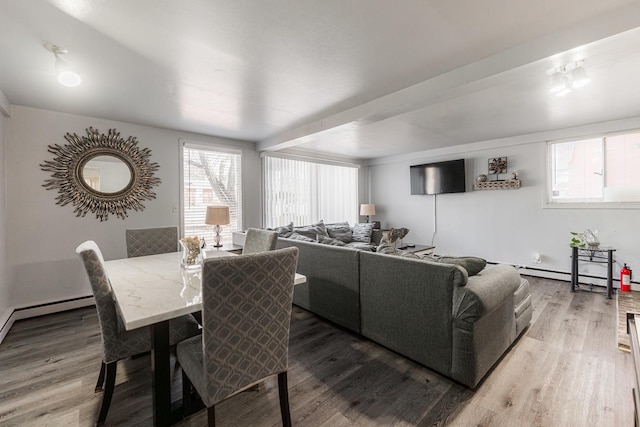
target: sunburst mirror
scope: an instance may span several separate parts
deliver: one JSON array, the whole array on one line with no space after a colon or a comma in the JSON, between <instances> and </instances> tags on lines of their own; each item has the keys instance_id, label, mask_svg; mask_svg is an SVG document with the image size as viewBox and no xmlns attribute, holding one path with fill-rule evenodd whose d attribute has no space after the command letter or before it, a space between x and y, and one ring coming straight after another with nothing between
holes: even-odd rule
<instances>
[{"instance_id":1,"label":"sunburst mirror","mask_svg":"<svg viewBox=\"0 0 640 427\"><path fill-rule=\"evenodd\" d=\"M58 205L64 206L70 203L75 207L74 212L79 218L92 211L101 222L107 220L110 214L122 219L126 219L129 210L141 211L145 208L141 201L155 199L156 195L151 189L162 181L153 175L159 168L159 164L150 162L151 150L138 147L138 142L135 137L122 138L115 129L110 129L107 134L102 134L91 126L86 132L86 137L68 133L63 137L69 142L64 145L49 145L48 151L56 156L51 160L47 160L40 166L42 170L51 173L52 178L45 181L44 187L49 190L57 189L59 194L56 198Z\"/></svg>"}]
</instances>

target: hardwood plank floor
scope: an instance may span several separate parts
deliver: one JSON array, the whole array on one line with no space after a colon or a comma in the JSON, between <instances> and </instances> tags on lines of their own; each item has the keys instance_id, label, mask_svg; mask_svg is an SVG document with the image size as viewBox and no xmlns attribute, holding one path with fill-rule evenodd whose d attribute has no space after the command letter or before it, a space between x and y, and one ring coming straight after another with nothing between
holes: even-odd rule
<instances>
[{"instance_id":1,"label":"hardwood plank floor","mask_svg":"<svg viewBox=\"0 0 640 427\"><path fill-rule=\"evenodd\" d=\"M606 300L601 294L571 293L569 283L530 277L534 309L532 325L476 390L471 390L365 339L359 337L296 307L292 316L290 350L289 393L294 425L306 426L521 426L633 426L633 404L631 396L633 366L630 354L617 349L615 300ZM91 426L95 422L102 395L93 392L100 365L100 336L95 308L85 308L16 322L0 347L0 426ZM107 424L115 426L147 426L152 425L150 357L119 362L116 386ZM280 422L277 380L268 380L257 392L246 392L224 402L216 408L218 426L279 426ZM181 426L207 425L204 411L181 422ZM173 398L180 397L180 369L174 367Z\"/></svg>"}]
</instances>

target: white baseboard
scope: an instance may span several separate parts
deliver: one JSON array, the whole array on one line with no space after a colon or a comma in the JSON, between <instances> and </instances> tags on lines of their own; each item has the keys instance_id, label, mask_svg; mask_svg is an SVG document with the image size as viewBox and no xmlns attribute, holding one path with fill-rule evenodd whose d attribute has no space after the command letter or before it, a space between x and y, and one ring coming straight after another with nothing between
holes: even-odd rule
<instances>
[{"instance_id":1,"label":"white baseboard","mask_svg":"<svg viewBox=\"0 0 640 427\"><path fill-rule=\"evenodd\" d=\"M24 319L49 314L65 311L87 306L95 305L95 301L92 295L70 299L50 302L36 305L16 307L8 307L0 317L0 344L4 340L10 329L16 320Z\"/></svg>"},{"instance_id":2,"label":"white baseboard","mask_svg":"<svg viewBox=\"0 0 640 427\"><path fill-rule=\"evenodd\" d=\"M558 272L541 270L534 269L530 269L525 266L515 266L518 268L518 272L522 275L559 280L569 282L571 281L571 273ZM606 288L606 278L596 278L579 276L579 283L585 285L593 285ZM640 291L640 284L636 283L631 283L631 291ZM614 279L613 286L614 290L619 288L619 283L615 281L615 276Z\"/></svg>"}]
</instances>

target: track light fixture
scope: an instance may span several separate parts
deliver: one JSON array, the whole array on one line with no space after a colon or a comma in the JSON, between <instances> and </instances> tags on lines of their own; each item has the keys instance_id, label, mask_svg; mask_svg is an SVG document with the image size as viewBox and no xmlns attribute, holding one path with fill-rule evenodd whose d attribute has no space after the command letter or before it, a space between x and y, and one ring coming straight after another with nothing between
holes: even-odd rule
<instances>
[{"instance_id":1,"label":"track light fixture","mask_svg":"<svg viewBox=\"0 0 640 427\"><path fill-rule=\"evenodd\" d=\"M584 60L580 60L553 68L547 71L547 75L551 76L551 83L550 92L558 96L563 96L572 91L572 89L584 86L590 82L590 80L584 68Z\"/></svg>"},{"instance_id":2,"label":"track light fixture","mask_svg":"<svg viewBox=\"0 0 640 427\"><path fill-rule=\"evenodd\" d=\"M65 61L60 58L60 55L66 54L68 50L61 47L50 43L45 43L43 46L48 50L54 54L55 60L55 70L59 83L67 87L73 87L78 86L81 82L80 76L72 70L71 66Z\"/></svg>"}]
</instances>

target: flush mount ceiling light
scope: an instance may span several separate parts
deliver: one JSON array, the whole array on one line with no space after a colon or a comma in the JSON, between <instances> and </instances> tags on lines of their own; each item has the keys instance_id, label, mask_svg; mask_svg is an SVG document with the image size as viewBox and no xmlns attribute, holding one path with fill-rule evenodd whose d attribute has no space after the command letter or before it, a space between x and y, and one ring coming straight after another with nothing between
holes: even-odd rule
<instances>
[{"instance_id":1,"label":"flush mount ceiling light","mask_svg":"<svg viewBox=\"0 0 640 427\"><path fill-rule=\"evenodd\" d=\"M563 96L572 91L572 89L584 86L590 82L590 80L584 68L584 60L580 60L553 68L547 71L547 75L551 76L551 83L550 92L558 96Z\"/></svg>"},{"instance_id":2,"label":"flush mount ceiling light","mask_svg":"<svg viewBox=\"0 0 640 427\"><path fill-rule=\"evenodd\" d=\"M71 66L65 61L60 58L60 55L66 54L68 50L61 47L50 43L45 43L43 46L55 55L55 71L57 75L59 83L67 87L73 87L78 86L81 82L80 76L72 70Z\"/></svg>"}]
</instances>

